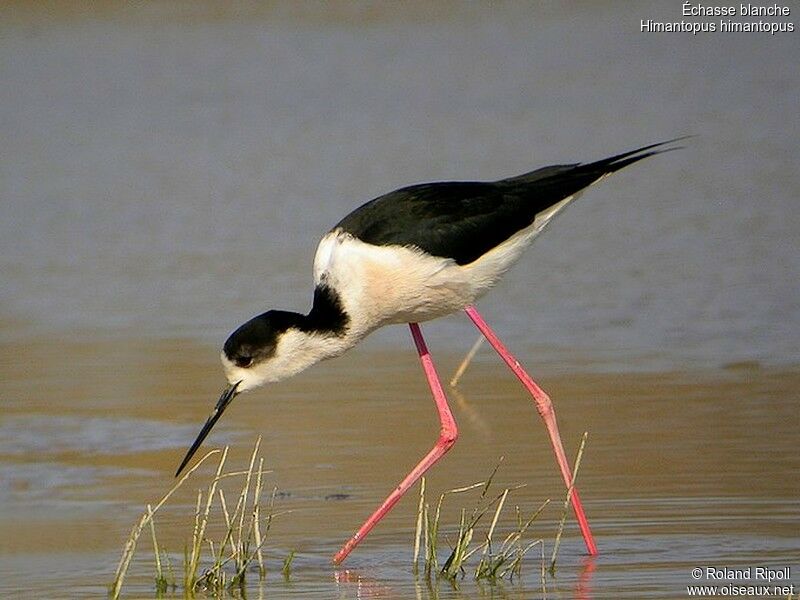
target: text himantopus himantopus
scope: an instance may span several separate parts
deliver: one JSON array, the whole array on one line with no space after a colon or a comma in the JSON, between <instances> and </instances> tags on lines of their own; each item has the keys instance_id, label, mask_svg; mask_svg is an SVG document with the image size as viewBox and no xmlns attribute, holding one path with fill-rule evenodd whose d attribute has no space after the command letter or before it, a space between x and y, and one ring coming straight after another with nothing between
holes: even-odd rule
<instances>
[{"instance_id":1,"label":"text himantopus himantopus","mask_svg":"<svg viewBox=\"0 0 800 600\"><path fill-rule=\"evenodd\" d=\"M308 315L274 309L255 317L236 329L225 342L221 358L229 384L179 467L179 475L235 396L269 382L283 380L322 360L341 355L374 330L388 324L408 324L439 414L441 432L434 446L333 558L339 564L420 477L452 447L459 433L418 324L463 309L533 397L537 409L545 423L564 483L569 487L572 475L561 441L551 400L521 367L472 304L495 284L550 221L587 187L614 172L647 157L675 148L662 148L675 140L650 145L591 163L554 165L495 182L444 182L414 185L386 194L359 207L338 223L319 243L313 266L315 286L313 305ZM572 503L589 554L597 551L577 490L573 490Z\"/></svg>"}]
</instances>

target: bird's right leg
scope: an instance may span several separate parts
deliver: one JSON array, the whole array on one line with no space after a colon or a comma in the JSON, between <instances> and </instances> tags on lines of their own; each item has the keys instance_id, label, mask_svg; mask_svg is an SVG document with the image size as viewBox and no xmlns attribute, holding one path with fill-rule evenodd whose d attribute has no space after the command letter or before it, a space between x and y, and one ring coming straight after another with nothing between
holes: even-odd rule
<instances>
[{"instance_id":1,"label":"bird's right leg","mask_svg":"<svg viewBox=\"0 0 800 600\"><path fill-rule=\"evenodd\" d=\"M478 312L475 307L470 305L465 308L465 312L532 396L538 412L545 423L562 477L568 489L572 484L572 476L569 464L565 455L560 435L557 426L555 412L550 398L527 373L522 367L518 360L513 356ZM571 499L574 511L577 518L589 555L597 555L597 550L577 489L573 489Z\"/></svg>"},{"instance_id":2,"label":"bird's right leg","mask_svg":"<svg viewBox=\"0 0 800 600\"><path fill-rule=\"evenodd\" d=\"M418 324L410 322L409 327L436 405L441 426L439 438L432 449L398 485L390 494L383 503L365 522L361 527L345 544L334 557L333 561L337 564L341 563L356 546L391 509L414 483L450 449L457 439L458 433L457 426L450 409L440 381Z\"/></svg>"}]
</instances>

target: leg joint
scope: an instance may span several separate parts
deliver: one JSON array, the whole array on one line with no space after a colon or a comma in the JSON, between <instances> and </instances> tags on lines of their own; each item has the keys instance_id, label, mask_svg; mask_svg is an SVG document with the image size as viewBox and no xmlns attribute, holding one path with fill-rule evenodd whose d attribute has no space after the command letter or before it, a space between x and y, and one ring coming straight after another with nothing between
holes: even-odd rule
<instances>
[{"instance_id":1,"label":"leg joint","mask_svg":"<svg viewBox=\"0 0 800 600\"><path fill-rule=\"evenodd\" d=\"M534 395L534 402L540 417L546 420L554 415L554 411L552 402L548 395L544 394L540 395Z\"/></svg>"},{"instance_id":2,"label":"leg joint","mask_svg":"<svg viewBox=\"0 0 800 600\"><path fill-rule=\"evenodd\" d=\"M452 425L442 427L439 438L439 444L446 449L450 448L454 445L458 438L459 434L457 427L454 422Z\"/></svg>"}]
</instances>

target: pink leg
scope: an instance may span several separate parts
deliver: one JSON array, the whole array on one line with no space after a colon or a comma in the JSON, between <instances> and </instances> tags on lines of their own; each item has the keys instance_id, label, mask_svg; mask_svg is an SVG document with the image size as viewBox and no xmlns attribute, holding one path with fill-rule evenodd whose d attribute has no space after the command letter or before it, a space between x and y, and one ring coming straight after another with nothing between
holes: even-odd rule
<instances>
[{"instance_id":1,"label":"pink leg","mask_svg":"<svg viewBox=\"0 0 800 600\"><path fill-rule=\"evenodd\" d=\"M534 381L526 372L517 360L508 350L478 312L474 306L466 306L465 311L470 318L533 397L537 409L547 428L555 455L563 478L568 489L572 480L571 470L565 455L561 439L558 430L554 409L550 398ZM577 489L573 489L571 501L577 519L589 554L596 555L597 549L587 521Z\"/></svg>"},{"instance_id":2,"label":"pink leg","mask_svg":"<svg viewBox=\"0 0 800 600\"><path fill-rule=\"evenodd\" d=\"M427 379L435 401L441 425L439 438L432 449L419 463L398 485L390 494L383 503L367 520L361 527L344 545L334 557L333 561L337 564L341 563L356 546L391 509L414 483L453 446L458 436L457 426L449 407L431 357L424 341L419 325L411 322L409 326Z\"/></svg>"}]
</instances>

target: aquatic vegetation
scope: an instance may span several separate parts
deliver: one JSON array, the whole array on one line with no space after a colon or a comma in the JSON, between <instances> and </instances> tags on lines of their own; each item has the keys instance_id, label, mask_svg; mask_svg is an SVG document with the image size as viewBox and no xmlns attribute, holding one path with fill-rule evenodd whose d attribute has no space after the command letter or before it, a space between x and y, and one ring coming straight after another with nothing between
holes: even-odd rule
<instances>
[{"instance_id":1,"label":"aquatic vegetation","mask_svg":"<svg viewBox=\"0 0 800 600\"><path fill-rule=\"evenodd\" d=\"M277 489L273 488L267 504L263 502L263 474L270 472L263 469L263 458L258 456L261 438L254 445L247 470L225 472L228 449L210 451L185 473L154 507L149 504L139 521L135 524L125 545L109 593L112 600L119 597L142 530L149 525L154 555L156 592L160 595L182 586L184 597L194 597L196 592L202 591L219 597L235 589L244 591L246 583L246 576L251 566L258 565L258 574L262 580L266 574L263 549L273 519L280 514L273 511ZM156 532L155 515L204 462L213 456L219 456L214 476L204 489L198 490L191 539L184 548L182 583L178 585L169 555L159 545ZM242 478L242 486L236 503L231 513L224 491L218 484L225 478ZM207 534L211 518L223 520L222 537L215 541ZM283 573L287 578L293 556L292 552L284 563Z\"/></svg>"},{"instance_id":2,"label":"aquatic vegetation","mask_svg":"<svg viewBox=\"0 0 800 600\"><path fill-rule=\"evenodd\" d=\"M140 519L133 527L124 548L109 593L112 599L119 598L142 532L149 527L153 556L155 591L159 598L172 591L192 599L198 593L215 597L246 596L246 574L257 572L260 581L266 577L263 549L274 517L291 511L275 512L274 505L278 492L276 487L264 499L264 460L259 456L260 436L255 444L246 469L238 471L226 471L228 448L208 452L154 505L148 504ZM454 585L470 571L474 580L492 583L505 579L513 580L521 575L525 558L531 550L538 547L538 574L542 591L546 590L546 573L554 574L558 550L586 440L584 433L575 462L572 481L565 497L548 568L545 562L545 540L529 534L549 502L549 498L528 512L514 505L513 524L502 524L502 516L514 492L526 485L516 485L496 492L492 486L502 462L502 457L486 480L442 492L434 505L427 498L425 477L421 478L413 551L413 572L418 577L421 569L429 585L442 578ZM213 475L204 488L199 490L195 501L191 534L184 547L182 566L177 575L171 556L157 540L156 514L198 468L213 457L218 460ZM461 508L457 527L444 527L441 508L449 497L463 495L476 490L478 495L471 509ZM235 505L231 504L219 482L231 478L242 479ZM286 581L290 579L295 555L292 550L278 567ZM447 559L440 563L439 553L443 539L450 549ZM442 532L454 531L452 539Z\"/></svg>"},{"instance_id":3,"label":"aquatic vegetation","mask_svg":"<svg viewBox=\"0 0 800 600\"><path fill-rule=\"evenodd\" d=\"M422 478L417 512L413 559L413 572L419 575L421 550L423 571L426 578L442 577L453 582L466 575L466 562L480 551L480 557L473 571L474 579L493 582L507 577L511 579L520 576L524 557L532 548L539 546L539 573L542 589L546 588L544 542L542 538L527 540L526 534L551 500L546 500L526 518L520 506L515 506L515 525L498 544L496 537L500 518L510 494L524 485L506 488L499 493L490 495L489 491L503 458L485 481L445 491L432 510L426 495L426 480ZM438 550L440 539L442 505L448 496L467 492L480 488L480 494L471 512L462 507L455 540L450 542L451 553L440 567L438 557ZM565 497L561 516L553 544L549 572L554 575L558 550L587 436L584 432L574 466L573 477ZM492 518L485 532L478 536L478 525L487 514L492 514Z\"/></svg>"}]
</instances>

